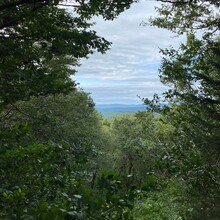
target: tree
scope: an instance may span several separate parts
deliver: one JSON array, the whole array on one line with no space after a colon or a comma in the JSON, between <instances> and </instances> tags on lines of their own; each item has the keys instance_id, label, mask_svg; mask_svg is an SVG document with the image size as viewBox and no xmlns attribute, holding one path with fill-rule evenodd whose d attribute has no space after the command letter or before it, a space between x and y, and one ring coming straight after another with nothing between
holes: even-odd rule
<instances>
[{"instance_id":1,"label":"tree","mask_svg":"<svg viewBox=\"0 0 220 220\"><path fill-rule=\"evenodd\" d=\"M219 94L220 82L219 78L220 68L219 63L220 59L218 34L219 28L219 16L214 12L219 8L220 1L173 1L163 0L161 6L157 10L159 14L157 18L151 20L151 24L170 30L178 34L186 34L186 43L181 45L179 49L170 48L160 50L163 56L162 63L160 70L160 77L162 82L171 88L164 95L165 100L170 105L160 111L167 118L163 122L172 124L176 129L174 144L166 157L168 161L168 167L174 167L174 173L178 172L188 184L188 191L191 195L191 200L198 203L193 205L194 211L193 219L216 219L218 215L216 210L219 208L219 193L218 186L220 177L218 156L220 152L219 141L220 123L219 125L220 113L220 98ZM152 104L155 110L160 99L156 96ZM151 102L146 99L147 104Z\"/></svg>"},{"instance_id":2,"label":"tree","mask_svg":"<svg viewBox=\"0 0 220 220\"><path fill-rule=\"evenodd\" d=\"M151 24L158 27L167 29L175 33L180 34L189 33L193 31L201 31L204 38L208 39L217 33L219 29L219 23L220 19L218 14L216 13L220 5L220 0L156 0L161 3L161 7L155 7L158 14L157 18L151 18Z\"/></svg>"},{"instance_id":3,"label":"tree","mask_svg":"<svg viewBox=\"0 0 220 220\"><path fill-rule=\"evenodd\" d=\"M33 97L28 101L21 101L11 105L11 109L3 113L4 117L1 118L0 136L0 161L1 165L0 174L1 189L0 208L0 217L4 219L11 218L30 218L53 219L57 218L62 219L68 218L73 219L93 219L114 218L122 216L129 216L129 210L134 199L133 191L127 186L130 179L125 176L120 176L115 172L104 172L103 170L110 167L102 167L103 164L96 164L101 161L96 157L100 155L99 149L104 148L107 138L101 128L100 116L95 110L93 101L85 92L79 91L74 91L67 95L61 94L55 96L39 97ZM105 157L105 159L111 160L111 158Z\"/></svg>"},{"instance_id":4,"label":"tree","mask_svg":"<svg viewBox=\"0 0 220 220\"><path fill-rule=\"evenodd\" d=\"M219 28L219 18L215 13L213 7L219 7L219 1L204 1L200 2L196 1L161 1L166 3L162 4L161 9L158 9L160 16L154 20L152 20L152 24L160 27L164 27L179 34L186 33L187 35L187 40L186 44L182 44L178 51L173 48L160 50L163 56L162 63L160 70L160 78L163 83L171 87L169 91L164 93L164 97L171 103L178 104L185 113L185 120L187 115L189 116L187 121L189 126L195 130L199 130L204 133L202 134L200 140L206 148L208 143L213 146L209 148L211 149L219 151L219 143L218 138L220 113L219 110L220 100L219 91L220 87L219 72L219 62L220 58L219 53L219 41L216 37L215 33ZM198 39L195 32L197 29L203 31L203 39ZM183 19L178 19L182 10L183 12ZM203 18L202 11L208 16ZM192 132L192 137L199 137ZM167 8L169 4L171 7Z\"/></svg>"},{"instance_id":5,"label":"tree","mask_svg":"<svg viewBox=\"0 0 220 220\"><path fill-rule=\"evenodd\" d=\"M119 171L120 173L124 173L129 176L132 182L140 186L150 177L155 170L155 165L158 158L154 156L160 153L162 149L158 148L160 141L157 135L160 132L157 125L157 118L152 114L148 112L143 111L132 115L125 115L118 117L114 118L111 123L111 127L112 133L115 138L115 146L113 147L115 154L114 153L115 161L115 169ZM162 128L166 129L166 125Z\"/></svg>"},{"instance_id":6,"label":"tree","mask_svg":"<svg viewBox=\"0 0 220 220\"><path fill-rule=\"evenodd\" d=\"M114 118L111 122L111 128L115 141L114 151L113 159L115 157L115 170L118 170L121 175L126 174L130 180L127 184L137 188L139 193L136 196L136 201L132 213L133 219L188 219L191 215L191 210L193 206L190 203L188 187L189 182L183 180L183 175L180 175L180 170L188 170L192 171L191 167L196 165L196 161L200 159L197 151L190 148L180 151L176 144L176 140L177 128L170 123L166 117L145 111L130 115L126 115Z\"/></svg>"},{"instance_id":7,"label":"tree","mask_svg":"<svg viewBox=\"0 0 220 220\"><path fill-rule=\"evenodd\" d=\"M0 61L0 75L1 79L0 88L0 102L2 107L19 100L26 100L33 96L44 95L70 91L76 86L69 77L74 73L74 66L78 65L78 60L87 56L97 50L103 54L109 48L110 43L103 38L98 36L95 31L91 30L92 24L87 20L96 15L100 15L107 19L113 19L121 12L128 8L134 0L125 1L111 0L106 5L106 1L84 1L78 0L72 1L71 7L73 8L75 15L71 14L59 6L63 2L58 0L49 1L47 0L11 0L0 2ZM50 66L55 63L61 63L55 69Z\"/></svg>"},{"instance_id":8,"label":"tree","mask_svg":"<svg viewBox=\"0 0 220 220\"><path fill-rule=\"evenodd\" d=\"M103 53L110 47L110 43L101 37L97 36L96 32L91 29L92 25L89 20L94 15L101 16L105 19L112 19L131 5L135 0L122 1L112 0L107 2L103 0L79 0L69 1L70 5L58 0L10 0L0 2L0 112L1 116L0 141L0 180L1 184L0 195L0 219L30 219L34 218L45 219L99 219L98 213L106 202L98 193L91 192L91 172L94 162L90 159L97 154L94 147L99 129L98 116L94 109L94 103L84 92L76 92L75 83L69 77L75 73L75 66L79 65L79 61L96 51ZM71 6L73 13L68 12L65 8ZM119 212L115 204L110 207L115 207L115 213ZM105 208L110 213L107 204Z\"/></svg>"},{"instance_id":9,"label":"tree","mask_svg":"<svg viewBox=\"0 0 220 220\"><path fill-rule=\"evenodd\" d=\"M95 109L95 105L89 94L82 91L76 91L78 90L70 92L68 95L62 94L53 96L41 97L32 97L30 101L21 101L11 106L11 110L10 115L4 119L5 124L28 123L35 137L36 141L47 144L48 140L58 143L62 141L69 143L73 143L79 145L87 142L95 144L99 138L100 129L99 116ZM2 125L4 124L2 121Z\"/></svg>"}]
</instances>

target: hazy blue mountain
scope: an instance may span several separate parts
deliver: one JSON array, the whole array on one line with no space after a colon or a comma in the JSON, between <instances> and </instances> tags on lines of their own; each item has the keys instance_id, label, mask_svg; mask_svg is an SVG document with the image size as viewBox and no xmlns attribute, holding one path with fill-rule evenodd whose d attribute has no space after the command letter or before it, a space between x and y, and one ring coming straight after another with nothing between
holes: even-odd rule
<instances>
[{"instance_id":1,"label":"hazy blue mountain","mask_svg":"<svg viewBox=\"0 0 220 220\"><path fill-rule=\"evenodd\" d=\"M119 115L126 114L130 114L139 111L144 111L146 108L146 106L141 104L139 105L135 105L117 104L98 104L97 103L96 108L104 117L105 118L111 118Z\"/></svg>"}]
</instances>

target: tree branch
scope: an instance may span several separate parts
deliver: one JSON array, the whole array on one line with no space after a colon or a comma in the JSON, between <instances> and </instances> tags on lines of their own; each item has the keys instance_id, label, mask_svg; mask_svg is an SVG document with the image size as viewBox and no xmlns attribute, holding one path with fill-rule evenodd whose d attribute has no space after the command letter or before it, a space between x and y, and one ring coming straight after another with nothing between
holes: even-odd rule
<instances>
[{"instance_id":1,"label":"tree branch","mask_svg":"<svg viewBox=\"0 0 220 220\"><path fill-rule=\"evenodd\" d=\"M11 8L17 6L24 4L33 4L40 3L44 3L48 4L48 0L20 0L16 2L12 2L5 4L0 5L0 11L3 10Z\"/></svg>"},{"instance_id":2,"label":"tree branch","mask_svg":"<svg viewBox=\"0 0 220 220\"><path fill-rule=\"evenodd\" d=\"M157 1L165 3L178 4L179 5L188 4L192 3L192 0L180 1L182 0L176 1L178 0L157 0Z\"/></svg>"},{"instance_id":3,"label":"tree branch","mask_svg":"<svg viewBox=\"0 0 220 220\"><path fill-rule=\"evenodd\" d=\"M10 103L12 104L10 104L14 109L15 110L21 114L29 118L30 119L39 120L45 122L47 122L47 120L45 120L45 119L32 116L21 110L14 104Z\"/></svg>"},{"instance_id":4,"label":"tree branch","mask_svg":"<svg viewBox=\"0 0 220 220\"><path fill-rule=\"evenodd\" d=\"M5 118L12 112L13 108L10 108L4 115L0 117L1 118Z\"/></svg>"},{"instance_id":5,"label":"tree branch","mask_svg":"<svg viewBox=\"0 0 220 220\"><path fill-rule=\"evenodd\" d=\"M17 17L16 19L16 17L11 20L8 21L7 19L5 23L4 18L2 23L0 23L0 29L4 29L4 28L16 25L22 20L22 15L20 19ZM44 0L42 0L42 2L42 3L37 6L34 7L31 11L33 12L47 5L47 2L43 3ZM35 0L30 0L33 1Z\"/></svg>"},{"instance_id":6,"label":"tree branch","mask_svg":"<svg viewBox=\"0 0 220 220\"><path fill-rule=\"evenodd\" d=\"M0 5L0 11L1 11L17 6L27 4L37 4L39 3L49 5L49 2L49 0L20 0L16 2L12 2L5 4ZM80 7L80 5L77 5L65 3L61 3L55 4L54 3L50 4L51 5L56 5L68 7Z\"/></svg>"}]
</instances>

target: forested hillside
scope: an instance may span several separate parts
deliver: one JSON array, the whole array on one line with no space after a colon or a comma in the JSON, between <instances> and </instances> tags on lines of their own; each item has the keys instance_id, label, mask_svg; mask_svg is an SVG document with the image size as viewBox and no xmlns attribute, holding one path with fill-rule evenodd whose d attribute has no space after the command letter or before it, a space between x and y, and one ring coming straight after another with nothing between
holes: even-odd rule
<instances>
[{"instance_id":1,"label":"forested hillside","mask_svg":"<svg viewBox=\"0 0 220 220\"><path fill-rule=\"evenodd\" d=\"M160 50L162 58L159 73L162 82L171 88L160 97L156 93L152 100L142 99L147 109L129 115L125 114L115 117L110 120L103 119L96 109L94 102L88 93L78 89L70 77L75 74L75 68L80 64L80 60L95 52L105 53L111 44L92 30L90 19L94 16L102 16L104 20L114 19L133 4L138 4L136 0L87 0L62 1L56 0L5 0L0 2L0 157L0 220L18 219L27 220L33 219L52 220L72 219L95 220L111 219L126 220L214 220L220 219L220 97L220 48L219 33L220 21L219 14L220 0L158 0L161 4L156 10L157 16L149 21L152 26L168 29L178 35L185 34L186 40L177 50L172 47ZM67 7L75 10L72 14L68 12Z\"/></svg>"}]
</instances>

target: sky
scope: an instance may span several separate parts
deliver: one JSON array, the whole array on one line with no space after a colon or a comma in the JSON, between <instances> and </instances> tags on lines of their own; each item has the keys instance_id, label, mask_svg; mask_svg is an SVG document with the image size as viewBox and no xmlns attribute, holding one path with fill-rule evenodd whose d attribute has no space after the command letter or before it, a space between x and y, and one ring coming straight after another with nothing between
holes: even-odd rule
<instances>
[{"instance_id":1,"label":"sky","mask_svg":"<svg viewBox=\"0 0 220 220\"><path fill-rule=\"evenodd\" d=\"M153 27L140 25L143 21L147 22L150 17L156 15L154 7L159 6L159 2L142 0L140 3L133 4L130 9L120 14L118 18L112 21L105 21L99 17L94 18L91 20L97 24L93 28L99 35L105 38L112 43L111 48L105 55L95 53L88 58L81 60L81 66L77 69L78 73L72 78L81 85L78 86L90 94L96 104L141 104L142 102L140 98L152 98L154 93L161 94L167 89L160 81L158 74L160 74L158 70L160 65L161 57L159 52L159 48L165 48L171 45L177 47L184 38L176 38L173 34L166 30Z\"/></svg>"}]
</instances>

